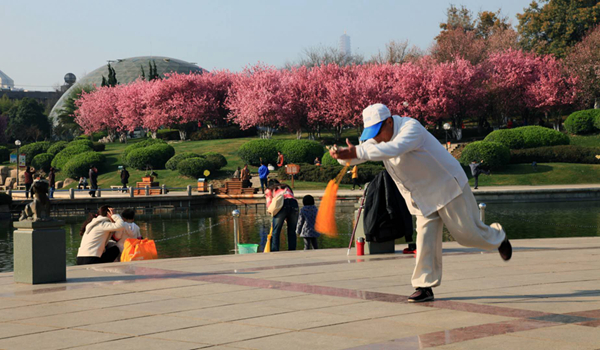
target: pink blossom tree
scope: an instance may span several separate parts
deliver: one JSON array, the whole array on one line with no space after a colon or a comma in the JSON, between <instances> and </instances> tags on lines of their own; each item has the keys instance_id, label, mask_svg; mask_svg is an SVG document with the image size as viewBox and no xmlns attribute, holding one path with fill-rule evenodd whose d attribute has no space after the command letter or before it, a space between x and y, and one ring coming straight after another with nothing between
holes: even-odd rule
<instances>
[{"instance_id":1,"label":"pink blossom tree","mask_svg":"<svg viewBox=\"0 0 600 350\"><path fill-rule=\"evenodd\" d=\"M117 133L121 131L124 127L117 108L118 95L115 88L107 86L94 89L97 89L89 93L83 91L81 97L75 102L78 108L75 112L75 121L83 130L86 134L107 129L111 143L115 138Z\"/></svg>"}]
</instances>

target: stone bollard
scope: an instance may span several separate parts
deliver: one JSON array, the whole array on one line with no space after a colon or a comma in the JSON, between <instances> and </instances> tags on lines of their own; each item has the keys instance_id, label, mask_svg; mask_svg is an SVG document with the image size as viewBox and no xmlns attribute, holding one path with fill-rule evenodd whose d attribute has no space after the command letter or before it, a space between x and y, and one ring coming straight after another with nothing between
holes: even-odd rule
<instances>
[{"instance_id":1,"label":"stone bollard","mask_svg":"<svg viewBox=\"0 0 600 350\"><path fill-rule=\"evenodd\" d=\"M134 197L134 192L133 187L129 187L129 197L132 198Z\"/></svg>"},{"instance_id":2,"label":"stone bollard","mask_svg":"<svg viewBox=\"0 0 600 350\"><path fill-rule=\"evenodd\" d=\"M148 196L150 195L150 190L148 185L146 185L145 188L145 195Z\"/></svg>"},{"instance_id":3,"label":"stone bollard","mask_svg":"<svg viewBox=\"0 0 600 350\"><path fill-rule=\"evenodd\" d=\"M481 203L479 204L480 214L480 219L484 224L485 222L485 217L486 205L485 203Z\"/></svg>"},{"instance_id":4,"label":"stone bollard","mask_svg":"<svg viewBox=\"0 0 600 350\"><path fill-rule=\"evenodd\" d=\"M189 185L187 187L187 194L188 196L192 196L192 187L193 186Z\"/></svg>"},{"instance_id":5,"label":"stone bollard","mask_svg":"<svg viewBox=\"0 0 600 350\"><path fill-rule=\"evenodd\" d=\"M208 193L212 195L213 193L213 186L214 185L210 184L208 186Z\"/></svg>"},{"instance_id":6,"label":"stone bollard","mask_svg":"<svg viewBox=\"0 0 600 350\"><path fill-rule=\"evenodd\" d=\"M167 192L166 186L164 183L162 186L162 193L164 196Z\"/></svg>"},{"instance_id":7,"label":"stone bollard","mask_svg":"<svg viewBox=\"0 0 600 350\"><path fill-rule=\"evenodd\" d=\"M98 188L96 192L96 196L99 198L101 198L101 188Z\"/></svg>"},{"instance_id":8,"label":"stone bollard","mask_svg":"<svg viewBox=\"0 0 600 350\"><path fill-rule=\"evenodd\" d=\"M14 278L15 282L32 284L51 283L62 282L66 280L66 237L65 232L62 228L64 221L55 220L47 221L35 221L25 220L14 222L15 231L13 236L14 258Z\"/></svg>"},{"instance_id":9,"label":"stone bollard","mask_svg":"<svg viewBox=\"0 0 600 350\"><path fill-rule=\"evenodd\" d=\"M71 188L70 190L69 188L69 197L70 199L74 199L75 197L75 189Z\"/></svg>"}]
</instances>

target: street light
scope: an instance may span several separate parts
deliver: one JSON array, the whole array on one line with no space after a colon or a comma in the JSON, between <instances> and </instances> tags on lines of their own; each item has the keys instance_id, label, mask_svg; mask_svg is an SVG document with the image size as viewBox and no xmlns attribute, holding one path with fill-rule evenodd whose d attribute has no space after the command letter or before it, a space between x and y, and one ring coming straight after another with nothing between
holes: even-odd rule
<instances>
[{"instance_id":1,"label":"street light","mask_svg":"<svg viewBox=\"0 0 600 350\"><path fill-rule=\"evenodd\" d=\"M17 164L16 162L17 170L17 176L16 183L18 189L19 183L19 166L20 154L19 149L21 145L21 141L16 139L15 144L17 147Z\"/></svg>"},{"instance_id":2,"label":"street light","mask_svg":"<svg viewBox=\"0 0 600 350\"><path fill-rule=\"evenodd\" d=\"M448 149L448 132L451 128L451 125L449 123L445 123L444 125L443 123L443 129L445 130L446 138L446 143L445 145L447 151Z\"/></svg>"}]
</instances>

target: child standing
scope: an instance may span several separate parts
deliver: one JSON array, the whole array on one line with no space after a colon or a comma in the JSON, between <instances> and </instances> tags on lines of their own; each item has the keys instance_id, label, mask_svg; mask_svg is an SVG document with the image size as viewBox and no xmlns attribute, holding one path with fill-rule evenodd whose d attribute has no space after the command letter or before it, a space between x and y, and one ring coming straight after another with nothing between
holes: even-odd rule
<instances>
[{"instance_id":1,"label":"child standing","mask_svg":"<svg viewBox=\"0 0 600 350\"><path fill-rule=\"evenodd\" d=\"M314 199L311 195L307 195L303 197L303 207L300 212L299 219L298 223L296 227L296 233L304 239L304 250L314 249L318 249L317 238L321 235L314 230L315 222L318 210L314 204Z\"/></svg>"},{"instance_id":2,"label":"child standing","mask_svg":"<svg viewBox=\"0 0 600 350\"><path fill-rule=\"evenodd\" d=\"M119 248L121 252L123 252L125 241L129 238L138 239L142 239L142 237L139 226L134 223L135 213L134 209L125 209L121 214L121 218L123 219L124 223L123 227L115 232L113 236L116 241Z\"/></svg>"}]
</instances>

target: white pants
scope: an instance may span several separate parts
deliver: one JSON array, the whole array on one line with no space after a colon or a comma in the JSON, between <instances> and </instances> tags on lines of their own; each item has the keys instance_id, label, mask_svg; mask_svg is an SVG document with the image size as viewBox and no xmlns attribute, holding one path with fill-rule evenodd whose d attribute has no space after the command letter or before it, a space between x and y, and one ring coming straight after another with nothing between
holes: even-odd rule
<instances>
[{"instance_id":1,"label":"white pants","mask_svg":"<svg viewBox=\"0 0 600 350\"><path fill-rule=\"evenodd\" d=\"M434 287L441 284L442 274L442 241L443 225L445 224L449 232L458 243L464 246L478 248L486 250L491 250L499 247L506 235L501 225L497 223L487 226L479 219L479 211L477 203L468 184L463 189L463 193L438 211L428 216L417 215L417 252L415 269L411 280L413 287Z\"/></svg>"}]
</instances>

